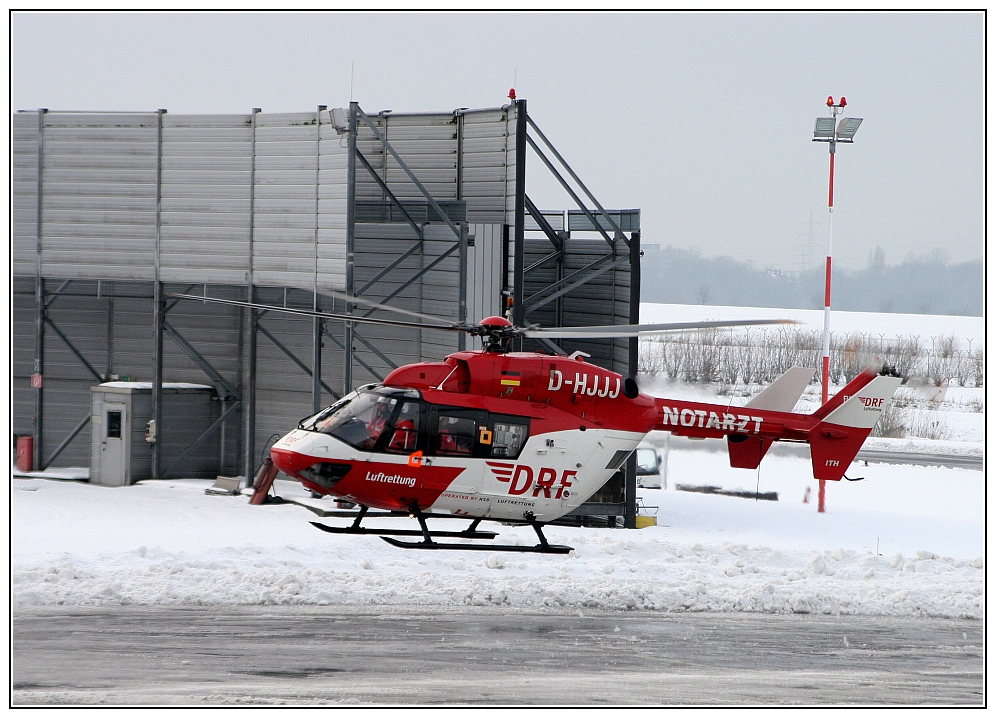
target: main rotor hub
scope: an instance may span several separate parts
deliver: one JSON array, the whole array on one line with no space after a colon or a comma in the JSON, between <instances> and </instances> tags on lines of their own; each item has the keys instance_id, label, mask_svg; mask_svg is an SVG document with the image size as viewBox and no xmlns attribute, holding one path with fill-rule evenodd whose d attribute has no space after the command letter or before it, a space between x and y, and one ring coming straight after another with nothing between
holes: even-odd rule
<instances>
[{"instance_id":1,"label":"main rotor hub","mask_svg":"<svg viewBox=\"0 0 996 727\"><path fill-rule=\"evenodd\" d=\"M512 327L513 324L507 319L501 316L490 316L483 319L479 322L479 325L485 328L503 328Z\"/></svg>"},{"instance_id":2,"label":"main rotor hub","mask_svg":"<svg viewBox=\"0 0 996 727\"><path fill-rule=\"evenodd\" d=\"M478 329L472 335L480 335L484 340L484 351L503 353L507 352L509 348L509 343L514 333L514 326L509 320L501 316L490 316L481 320L478 325Z\"/></svg>"}]
</instances>

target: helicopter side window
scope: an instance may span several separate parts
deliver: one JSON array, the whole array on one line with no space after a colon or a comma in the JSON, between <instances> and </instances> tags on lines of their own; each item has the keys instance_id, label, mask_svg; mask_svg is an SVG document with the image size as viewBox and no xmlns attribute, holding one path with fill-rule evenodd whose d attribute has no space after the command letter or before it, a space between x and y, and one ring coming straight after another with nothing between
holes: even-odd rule
<instances>
[{"instance_id":1,"label":"helicopter side window","mask_svg":"<svg viewBox=\"0 0 996 727\"><path fill-rule=\"evenodd\" d=\"M407 401L402 403L392 430L385 444L385 451L396 453L409 453L416 451L419 426L419 420L420 406L418 402Z\"/></svg>"},{"instance_id":2,"label":"helicopter side window","mask_svg":"<svg viewBox=\"0 0 996 727\"><path fill-rule=\"evenodd\" d=\"M496 421L493 426L492 447L491 454L496 457L511 458L516 458L524 446L528 433L528 425Z\"/></svg>"},{"instance_id":3,"label":"helicopter side window","mask_svg":"<svg viewBox=\"0 0 996 727\"><path fill-rule=\"evenodd\" d=\"M473 453L476 429L476 420L471 418L447 415L441 415L438 419L436 442L436 452L441 455L454 456L469 456Z\"/></svg>"}]
</instances>

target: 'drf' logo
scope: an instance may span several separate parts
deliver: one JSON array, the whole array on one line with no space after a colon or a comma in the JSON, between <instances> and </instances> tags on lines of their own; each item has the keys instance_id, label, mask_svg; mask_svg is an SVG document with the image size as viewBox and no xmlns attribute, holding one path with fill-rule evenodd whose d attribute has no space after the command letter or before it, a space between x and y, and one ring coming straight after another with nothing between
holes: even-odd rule
<instances>
[{"instance_id":1,"label":"'drf' logo","mask_svg":"<svg viewBox=\"0 0 996 727\"><path fill-rule=\"evenodd\" d=\"M546 498L560 499L570 497L569 489L573 483L573 478L577 474L577 470L564 470L558 479L558 470L551 468L540 468L534 477L534 470L527 465L487 461L498 482L509 484L508 495L519 496L526 495L532 497L539 497L540 493ZM532 493L527 495L531 487Z\"/></svg>"}]
</instances>

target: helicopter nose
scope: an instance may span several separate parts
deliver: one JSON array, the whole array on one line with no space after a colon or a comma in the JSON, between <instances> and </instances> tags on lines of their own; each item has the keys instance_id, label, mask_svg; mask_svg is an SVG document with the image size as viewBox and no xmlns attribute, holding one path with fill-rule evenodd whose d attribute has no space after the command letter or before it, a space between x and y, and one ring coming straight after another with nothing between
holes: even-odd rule
<instances>
[{"instance_id":1,"label":"helicopter nose","mask_svg":"<svg viewBox=\"0 0 996 727\"><path fill-rule=\"evenodd\" d=\"M352 468L352 464L317 460L315 457L284 449L273 447L271 451L271 457L278 470L291 477L300 481L305 481L319 486L327 490L333 487L348 474Z\"/></svg>"},{"instance_id":2,"label":"helicopter nose","mask_svg":"<svg viewBox=\"0 0 996 727\"><path fill-rule=\"evenodd\" d=\"M308 465L304 461L304 456L300 453L275 447L270 448L270 456L273 462L279 470L285 474L295 477L300 470Z\"/></svg>"}]
</instances>

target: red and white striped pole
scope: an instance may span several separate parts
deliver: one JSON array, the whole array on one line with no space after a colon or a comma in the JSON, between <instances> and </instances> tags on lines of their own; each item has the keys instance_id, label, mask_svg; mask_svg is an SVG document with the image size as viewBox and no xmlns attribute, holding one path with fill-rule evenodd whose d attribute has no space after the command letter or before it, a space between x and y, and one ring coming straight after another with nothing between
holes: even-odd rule
<instances>
[{"instance_id":1,"label":"red and white striped pole","mask_svg":"<svg viewBox=\"0 0 996 727\"><path fill-rule=\"evenodd\" d=\"M832 97L828 97L827 104L831 111L834 129L829 139L829 176L827 249L825 267L825 285L824 318L822 354L822 404L827 403L829 396L830 364L830 329L832 264L834 188L834 167L837 138L836 117L846 105L846 97L841 97L839 103L835 104ZM819 483L818 500L818 512L825 513L825 500L826 480L820 479Z\"/></svg>"},{"instance_id":2,"label":"red and white striped pole","mask_svg":"<svg viewBox=\"0 0 996 727\"><path fill-rule=\"evenodd\" d=\"M833 209L833 194L835 145L832 141L830 147L830 155L828 219L827 249L825 267L825 285L824 318L822 354L822 404L827 403L829 396L830 365L829 361L830 351L831 286L832 274ZM818 512L825 513L825 498L826 480L821 479L819 483L818 500Z\"/></svg>"}]
</instances>

